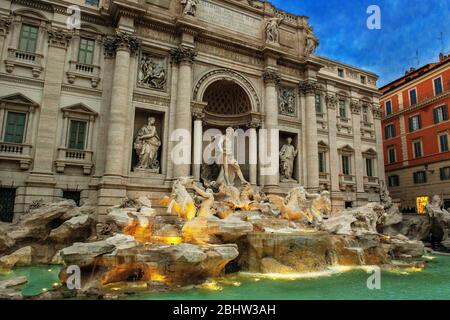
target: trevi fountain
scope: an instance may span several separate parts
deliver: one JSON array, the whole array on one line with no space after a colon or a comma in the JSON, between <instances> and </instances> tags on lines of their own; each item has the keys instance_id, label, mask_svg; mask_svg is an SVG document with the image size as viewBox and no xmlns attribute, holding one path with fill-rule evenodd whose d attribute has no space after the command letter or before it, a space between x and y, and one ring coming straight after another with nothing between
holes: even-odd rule
<instances>
[{"instance_id":1,"label":"trevi fountain","mask_svg":"<svg viewBox=\"0 0 450 320\"><path fill-rule=\"evenodd\" d=\"M106 217L97 217L96 208L87 203L78 208L70 199L55 203L34 202L29 211L16 224L0 226L0 299L128 299L251 298L294 299L325 298L400 298L394 294L415 283L420 287L410 291L420 295L411 298L434 298L430 289L427 296L426 286L441 285L450 264L448 256L435 256L421 241L439 229L448 236L450 214L441 208L438 195L427 205L427 218L406 221L382 184L381 201L333 213L328 191L315 194L308 193L301 185L294 186L286 195L268 195L246 181L236 160L224 158L217 180L200 183L191 177L182 177L174 181L171 193L159 201L165 210L156 210L145 195L134 199L123 199L122 203L110 208ZM159 144L151 129L154 119L150 118L148 127L144 127L135 143L140 153L140 167L151 168ZM291 162L297 152L288 140L280 153L283 180L291 180ZM377 269L382 271L385 286L391 290L371 293L365 284L369 273ZM150 141L147 146L142 140Z\"/></svg>"}]
</instances>

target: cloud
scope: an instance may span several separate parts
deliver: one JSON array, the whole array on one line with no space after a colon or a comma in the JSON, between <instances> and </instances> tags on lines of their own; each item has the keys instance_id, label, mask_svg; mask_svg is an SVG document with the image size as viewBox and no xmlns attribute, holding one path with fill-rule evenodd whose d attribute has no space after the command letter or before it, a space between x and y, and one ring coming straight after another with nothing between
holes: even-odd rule
<instances>
[{"instance_id":1,"label":"cloud","mask_svg":"<svg viewBox=\"0 0 450 320\"><path fill-rule=\"evenodd\" d=\"M446 52L450 51L450 34L447 30L450 23L450 1L446 0L401 0L378 0L374 1L364 0L301 0L293 1L272 0L274 5L289 12L310 17L310 22L321 41L317 54L367 69L376 73L380 76L379 85L383 85L403 75L405 70L412 66L416 68L423 65L437 60L438 53L442 51ZM378 5L381 9L382 30L370 30L366 27L367 13L367 7L372 4ZM444 49L438 38L443 31ZM419 62L415 59L417 49L419 53Z\"/></svg>"}]
</instances>

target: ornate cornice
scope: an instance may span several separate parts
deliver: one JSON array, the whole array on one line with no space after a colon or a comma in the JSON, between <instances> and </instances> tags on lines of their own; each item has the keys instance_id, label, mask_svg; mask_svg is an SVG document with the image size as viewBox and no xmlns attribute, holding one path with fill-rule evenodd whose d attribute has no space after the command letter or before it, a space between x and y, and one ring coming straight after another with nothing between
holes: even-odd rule
<instances>
[{"instance_id":1,"label":"ornate cornice","mask_svg":"<svg viewBox=\"0 0 450 320\"><path fill-rule=\"evenodd\" d=\"M267 84L274 84L276 85L280 83L281 79L281 77L278 71L268 69L264 71L262 77L263 75L264 82Z\"/></svg>"},{"instance_id":2,"label":"ornate cornice","mask_svg":"<svg viewBox=\"0 0 450 320\"><path fill-rule=\"evenodd\" d=\"M48 32L49 40L49 46L57 47L60 48L65 49L68 47L70 39L72 38L72 34L67 31L63 29L55 28L50 28L46 31Z\"/></svg>"},{"instance_id":3,"label":"ornate cornice","mask_svg":"<svg viewBox=\"0 0 450 320\"><path fill-rule=\"evenodd\" d=\"M358 114L356 115L360 114L361 110L361 104L360 102L356 100L352 100L350 104L351 113L354 114Z\"/></svg>"},{"instance_id":4,"label":"ornate cornice","mask_svg":"<svg viewBox=\"0 0 450 320\"><path fill-rule=\"evenodd\" d=\"M338 97L334 94L329 94L326 96L326 100L327 106L329 109L336 109L337 107L338 101Z\"/></svg>"},{"instance_id":5,"label":"ornate cornice","mask_svg":"<svg viewBox=\"0 0 450 320\"><path fill-rule=\"evenodd\" d=\"M258 129L262 127L262 123L261 119L257 119L253 118L247 125L247 128L250 129Z\"/></svg>"},{"instance_id":6,"label":"ornate cornice","mask_svg":"<svg viewBox=\"0 0 450 320\"><path fill-rule=\"evenodd\" d=\"M315 94L319 92L321 88L317 82L318 81L312 80L304 80L306 81L301 81L299 84L299 91L305 95L311 94Z\"/></svg>"},{"instance_id":7,"label":"ornate cornice","mask_svg":"<svg viewBox=\"0 0 450 320\"><path fill-rule=\"evenodd\" d=\"M192 63L194 62L197 55L197 53L195 49L186 46L180 45L179 47L175 48L170 51L171 59L171 61L177 64L184 63L182 62L188 63Z\"/></svg>"},{"instance_id":8,"label":"ornate cornice","mask_svg":"<svg viewBox=\"0 0 450 320\"><path fill-rule=\"evenodd\" d=\"M141 45L141 41L137 38L127 33L118 31L114 36L107 37L104 43L105 51L106 56L114 56L115 53L120 50L125 50L131 53L131 54L136 53L139 49Z\"/></svg>"},{"instance_id":9,"label":"ornate cornice","mask_svg":"<svg viewBox=\"0 0 450 320\"><path fill-rule=\"evenodd\" d=\"M382 109L378 106L375 104L373 104L372 111L374 119L379 120L383 119L382 118L383 112L382 114Z\"/></svg>"}]
</instances>

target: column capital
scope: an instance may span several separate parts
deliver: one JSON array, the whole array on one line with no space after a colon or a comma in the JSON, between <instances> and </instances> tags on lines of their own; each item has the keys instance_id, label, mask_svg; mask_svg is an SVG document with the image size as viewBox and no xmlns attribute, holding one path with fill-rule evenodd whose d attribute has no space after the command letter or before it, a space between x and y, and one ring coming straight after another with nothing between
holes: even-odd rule
<instances>
[{"instance_id":1,"label":"column capital","mask_svg":"<svg viewBox=\"0 0 450 320\"><path fill-rule=\"evenodd\" d=\"M245 126L249 129L258 129L262 127L262 121L259 119L251 119L251 121Z\"/></svg>"},{"instance_id":2,"label":"column capital","mask_svg":"<svg viewBox=\"0 0 450 320\"><path fill-rule=\"evenodd\" d=\"M180 47L175 48L170 51L171 59L171 61L177 64L183 63L188 63L192 64L194 62L197 55L197 51L195 49L182 45L178 46Z\"/></svg>"},{"instance_id":3,"label":"column capital","mask_svg":"<svg viewBox=\"0 0 450 320\"><path fill-rule=\"evenodd\" d=\"M313 94L319 93L321 88L316 80L307 79L309 80L300 81L299 86L299 88L300 92L304 94L304 95Z\"/></svg>"},{"instance_id":4,"label":"column capital","mask_svg":"<svg viewBox=\"0 0 450 320\"><path fill-rule=\"evenodd\" d=\"M352 99L350 103L351 113L354 114L359 115L361 111L361 105L360 101Z\"/></svg>"},{"instance_id":5,"label":"column capital","mask_svg":"<svg viewBox=\"0 0 450 320\"><path fill-rule=\"evenodd\" d=\"M72 38L72 34L62 29L49 27L51 28L47 29L49 40L48 38L49 44L49 46L65 49L68 47L70 39Z\"/></svg>"},{"instance_id":6,"label":"column capital","mask_svg":"<svg viewBox=\"0 0 450 320\"><path fill-rule=\"evenodd\" d=\"M326 99L327 107L330 109L336 109L339 100L336 94L327 94Z\"/></svg>"},{"instance_id":7,"label":"column capital","mask_svg":"<svg viewBox=\"0 0 450 320\"><path fill-rule=\"evenodd\" d=\"M383 119L382 118L382 110L377 104L373 104L372 107L372 111L374 119L379 120Z\"/></svg>"},{"instance_id":8,"label":"column capital","mask_svg":"<svg viewBox=\"0 0 450 320\"><path fill-rule=\"evenodd\" d=\"M118 31L115 36L111 36L105 39L104 44L105 50L105 54L109 56L114 56L115 53L120 50L124 50L129 52L132 54L138 51L141 45L141 41L137 38L129 34L124 32Z\"/></svg>"},{"instance_id":9,"label":"column capital","mask_svg":"<svg viewBox=\"0 0 450 320\"><path fill-rule=\"evenodd\" d=\"M269 69L266 69L263 73L263 78L265 83L268 84L272 84L276 85L281 81L281 77L278 71Z\"/></svg>"}]
</instances>

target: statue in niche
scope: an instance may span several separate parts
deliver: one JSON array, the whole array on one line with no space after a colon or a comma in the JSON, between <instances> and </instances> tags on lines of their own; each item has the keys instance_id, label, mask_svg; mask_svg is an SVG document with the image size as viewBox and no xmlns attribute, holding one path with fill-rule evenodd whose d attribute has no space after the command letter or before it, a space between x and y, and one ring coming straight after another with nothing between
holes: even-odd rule
<instances>
[{"instance_id":1,"label":"statue in niche","mask_svg":"<svg viewBox=\"0 0 450 320\"><path fill-rule=\"evenodd\" d=\"M279 27L284 19L284 17L278 18L280 17L275 17L267 20L266 29L265 27L266 37L266 42L270 44L279 44Z\"/></svg>"},{"instance_id":2,"label":"statue in niche","mask_svg":"<svg viewBox=\"0 0 450 320\"><path fill-rule=\"evenodd\" d=\"M317 47L319 43L319 40L314 35L312 27L308 25L306 28L306 34L305 41L304 54L307 58L308 57L315 52L315 50Z\"/></svg>"},{"instance_id":3,"label":"statue in niche","mask_svg":"<svg viewBox=\"0 0 450 320\"><path fill-rule=\"evenodd\" d=\"M186 15L195 16L196 14L197 8L199 1L197 0L181 0L181 4L185 7L184 8L183 14Z\"/></svg>"},{"instance_id":4,"label":"statue in niche","mask_svg":"<svg viewBox=\"0 0 450 320\"><path fill-rule=\"evenodd\" d=\"M144 125L138 132L134 144L134 148L139 158L139 162L135 169L140 169L149 170L153 172L158 173L160 169L158 158L157 160L158 151L161 145L161 140L158 135L155 124L157 120L153 117L149 117L147 125Z\"/></svg>"},{"instance_id":5,"label":"statue in niche","mask_svg":"<svg viewBox=\"0 0 450 320\"><path fill-rule=\"evenodd\" d=\"M298 152L292 144L293 139L289 136L286 140L286 144L283 145L281 149L279 154L280 158L280 164L281 182L292 182L296 181L292 178L293 175L294 161L298 153Z\"/></svg>"},{"instance_id":6,"label":"statue in niche","mask_svg":"<svg viewBox=\"0 0 450 320\"><path fill-rule=\"evenodd\" d=\"M219 175L216 181L216 185L227 184L225 185L233 186L237 175L242 185L249 184L244 177L239 164L237 160L234 158L232 144L232 140L234 136L234 129L230 127L226 129L226 134L223 138L222 145L222 162Z\"/></svg>"},{"instance_id":7,"label":"statue in niche","mask_svg":"<svg viewBox=\"0 0 450 320\"><path fill-rule=\"evenodd\" d=\"M161 62L159 63L155 62L155 58L151 57L150 55L144 54L142 57L139 70L139 84L147 86L151 88L158 89L164 89L166 83L167 77L165 69Z\"/></svg>"},{"instance_id":8,"label":"statue in niche","mask_svg":"<svg viewBox=\"0 0 450 320\"><path fill-rule=\"evenodd\" d=\"M280 114L291 115L295 115L295 93L293 89L287 88L280 88L279 91L279 112Z\"/></svg>"}]
</instances>

